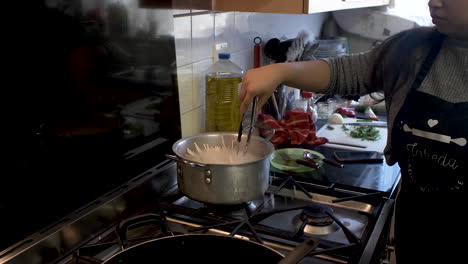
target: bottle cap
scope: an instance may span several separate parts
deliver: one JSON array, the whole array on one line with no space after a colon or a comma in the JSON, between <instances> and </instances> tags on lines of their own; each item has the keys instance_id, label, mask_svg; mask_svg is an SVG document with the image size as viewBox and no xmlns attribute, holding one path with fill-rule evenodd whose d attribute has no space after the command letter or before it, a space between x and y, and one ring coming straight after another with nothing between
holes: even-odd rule
<instances>
[{"instance_id":1,"label":"bottle cap","mask_svg":"<svg viewBox=\"0 0 468 264\"><path fill-rule=\"evenodd\" d=\"M228 53L219 53L218 56L219 59L230 59L230 54Z\"/></svg>"},{"instance_id":2,"label":"bottle cap","mask_svg":"<svg viewBox=\"0 0 468 264\"><path fill-rule=\"evenodd\" d=\"M313 94L313 92L310 92L302 91L301 96L304 98L312 98Z\"/></svg>"}]
</instances>

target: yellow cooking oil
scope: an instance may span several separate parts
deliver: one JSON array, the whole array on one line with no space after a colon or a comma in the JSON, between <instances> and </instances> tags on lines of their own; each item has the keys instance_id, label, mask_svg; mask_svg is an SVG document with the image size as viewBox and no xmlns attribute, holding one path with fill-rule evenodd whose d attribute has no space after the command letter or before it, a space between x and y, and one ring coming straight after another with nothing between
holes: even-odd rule
<instances>
[{"instance_id":1,"label":"yellow cooking oil","mask_svg":"<svg viewBox=\"0 0 468 264\"><path fill-rule=\"evenodd\" d=\"M242 82L242 77L233 77L221 78L208 74L206 77L206 130L210 132L232 132L238 130L240 122L240 103L238 89L238 85Z\"/></svg>"},{"instance_id":2,"label":"yellow cooking oil","mask_svg":"<svg viewBox=\"0 0 468 264\"><path fill-rule=\"evenodd\" d=\"M206 89L205 98L205 130L208 132L237 132L240 124L240 103L238 87L242 80L243 72L241 68L229 60L231 54L227 53L220 53L218 57L219 59L209 70L205 77L205 85Z\"/></svg>"}]
</instances>

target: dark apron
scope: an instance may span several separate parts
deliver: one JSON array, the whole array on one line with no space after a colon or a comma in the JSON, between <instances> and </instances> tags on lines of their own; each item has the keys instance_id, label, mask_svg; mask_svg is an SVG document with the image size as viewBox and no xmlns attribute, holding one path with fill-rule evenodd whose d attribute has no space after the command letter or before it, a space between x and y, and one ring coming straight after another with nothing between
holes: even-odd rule
<instances>
[{"instance_id":1,"label":"dark apron","mask_svg":"<svg viewBox=\"0 0 468 264\"><path fill-rule=\"evenodd\" d=\"M425 60L405 101L395 120L392 136L393 147L402 173L401 190L396 203L395 228L396 252L398 264L413 263L461 263L463 258L468 258L468 254L465 237L466 225L468 224L463 215L468 206L464 201L464 178L468 173L467 164L468 158L468 103L451 103L437 97L417 91L428 73L444 41L444 36L438 35L429 54Z\"/></svg>"}]
</instances>

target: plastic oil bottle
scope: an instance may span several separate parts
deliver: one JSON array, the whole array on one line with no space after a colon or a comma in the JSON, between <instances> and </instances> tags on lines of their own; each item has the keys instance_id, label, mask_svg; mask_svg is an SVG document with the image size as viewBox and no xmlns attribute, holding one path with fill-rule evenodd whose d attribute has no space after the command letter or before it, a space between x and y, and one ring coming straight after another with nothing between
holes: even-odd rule
<instances>
[{"instance_id":1,"label":"plastic oil bottle","mask_svg":"<svg viewBox=\"0 0 468 264\"><path fill-rule=\"evenodd\" d=\"M205 127L207 132L234 132L238 130L240 121L240 103L238 87L242 80L243 70L231 61L230 60L230 53L220 53L218 56L219 60L211 66L207 73L205 78L206 84L206 92L205 97L206 106Z\"/></svg>"}]
</instances>

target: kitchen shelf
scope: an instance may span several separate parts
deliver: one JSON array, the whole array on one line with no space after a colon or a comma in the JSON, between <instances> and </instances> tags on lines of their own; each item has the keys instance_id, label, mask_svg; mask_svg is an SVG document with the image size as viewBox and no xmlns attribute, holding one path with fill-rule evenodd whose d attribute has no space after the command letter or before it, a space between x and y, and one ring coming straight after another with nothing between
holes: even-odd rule
<instances>
[{"instance_id":1,"label":"kitchen shelf","mask_svg":"<svg viewBox=\"0 0 468 264\"><path fill-rule=\"evenodd\" d=\"M172 8L179 9L205 10L216 11L233 11L248 12L271 13L300 14L307 14L333 11L356 8L380 6L389 4L390 0L286 0L238 0L234 1L230 0L172 0L140 0L140 6L148 8L166 8L172 5Z\"/></svg>"}]
</instances>

